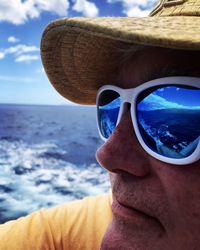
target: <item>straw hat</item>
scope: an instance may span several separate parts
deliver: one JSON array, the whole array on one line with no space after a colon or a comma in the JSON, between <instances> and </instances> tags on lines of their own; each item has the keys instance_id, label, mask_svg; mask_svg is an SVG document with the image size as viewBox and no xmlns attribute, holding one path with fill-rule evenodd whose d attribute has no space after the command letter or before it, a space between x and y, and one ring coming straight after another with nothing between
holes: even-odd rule
<instances>
[{"instance_id":1,"label":"straw hat","mask_svg":"<svg viewBox=\"0 0 200 250\"><path fill-rule=\"evenodd\" d=\"M139 18L128 17L120 18L113 17L95 18L66 18L54 21L48 25L43 34L41 44L41 56L44 67L50 81L58 92L66 98L74 102L82 104L94 104L97 90L102 85L115 83L121 52L127 44L132 44L132 46L145 45L179 49L200 50L200 0L161 0L152 12L149 17Z\"/></svg>"}]
</instances>

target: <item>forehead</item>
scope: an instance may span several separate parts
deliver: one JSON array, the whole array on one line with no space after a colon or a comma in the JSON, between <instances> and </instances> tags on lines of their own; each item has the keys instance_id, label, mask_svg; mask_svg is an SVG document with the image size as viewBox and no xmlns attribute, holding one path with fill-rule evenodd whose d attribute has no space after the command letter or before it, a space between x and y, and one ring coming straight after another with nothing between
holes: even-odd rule
<instances>
[{"instance_id":1,"label":"forehead","mask_svg":"<svg viewBox=\"0 0 200 250\"><path fill-rule=\"evenodd\" d=\"M194 51L178 50L159 48L149 48L144 50L136 52L125 60L120 67L118 80L120 85L125 88L135 87L143 83L154 79L159 78L170 76L200 76L200 66L199 61L200 55L200 51Z\"/></svg>"}]
</instances>

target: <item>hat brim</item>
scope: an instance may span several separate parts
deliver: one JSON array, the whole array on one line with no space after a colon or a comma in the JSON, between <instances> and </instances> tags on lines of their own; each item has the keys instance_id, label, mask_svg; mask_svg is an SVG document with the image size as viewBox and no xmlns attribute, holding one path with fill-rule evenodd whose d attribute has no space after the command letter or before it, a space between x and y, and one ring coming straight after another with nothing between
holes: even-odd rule
<instances>
[{"instance_id":1,"label":"hat brim","mask_svg":"<svg viewBox=\"0 0 200 250\"><path fill-rule=\"evenodd\" d=\"M50 81L58 92L67 99L80 104L95 104L96 94L98 88L106 84L115 84L120 58L127 44L153 46L176 49L195 50L200 50L200 18L191 16L171 16L169 17L121 18L114 18L110 17L102 18L67 18L58 20L53 22L48 25L43 34L41 42L41 55L43 64L48 77Z\"/></svg>"}]
</instances>

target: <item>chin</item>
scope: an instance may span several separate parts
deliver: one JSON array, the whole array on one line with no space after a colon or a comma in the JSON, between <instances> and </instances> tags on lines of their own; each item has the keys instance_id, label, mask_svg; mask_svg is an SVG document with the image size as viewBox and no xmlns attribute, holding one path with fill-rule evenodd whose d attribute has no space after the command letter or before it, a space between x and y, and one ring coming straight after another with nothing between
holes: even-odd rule
<instances>
[{"instance_id":1,"label":"chin","mask_svg":"<svg viewBox=\"0 0 200 250\"><path fill-rule=\"evenodd\" d=\"M101 250L105 250L107 249L114 250L121 249L132 249L132 245L131 248L130 248L131 242L126 239L124 239L123 235L117 229L115 225L115 221L113 220L109 226L103 238L101 245Z\"/></svg>"},{"instance_id":2,"label":"chin","mask_svg":"<svg viewBox=\"0 0 200 250\"><path fill-rule=\"evenodd\" d=\"M108 228L103 238L101 245L101 250L107 250L105 249L116 250L120 249L123 250L155 250L171 250L172 248L167 245L162 234L160 234L157 232L153 231L149 232L150 231L144 229L143 231L139 230L132 225L130 225L123 221L118 218L113 217L113 219Z\"/></svg>"}]
</instances>

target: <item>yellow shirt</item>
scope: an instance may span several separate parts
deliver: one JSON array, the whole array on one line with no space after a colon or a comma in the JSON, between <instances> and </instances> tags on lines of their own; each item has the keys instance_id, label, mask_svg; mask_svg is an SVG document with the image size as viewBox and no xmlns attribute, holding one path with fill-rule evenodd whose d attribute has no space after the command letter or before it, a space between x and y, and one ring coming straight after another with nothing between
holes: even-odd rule
<instances>
[{"instance_id":1,"label":"yellow shirt","mask_svg":"<svg viewBox=\"0 0 200 250\"><path fill-rule=\"evenodd\" d=\"M94 197L87 197L82 200L73 202L48 209L42 209L28 216L20 218L17 220L8 222L4 224L0 225L0 250L48 250L93 250L100 249L100 245L104 234L112 218L111 207L111 193L102 195Z\"/></svg>"}]
</instances>

